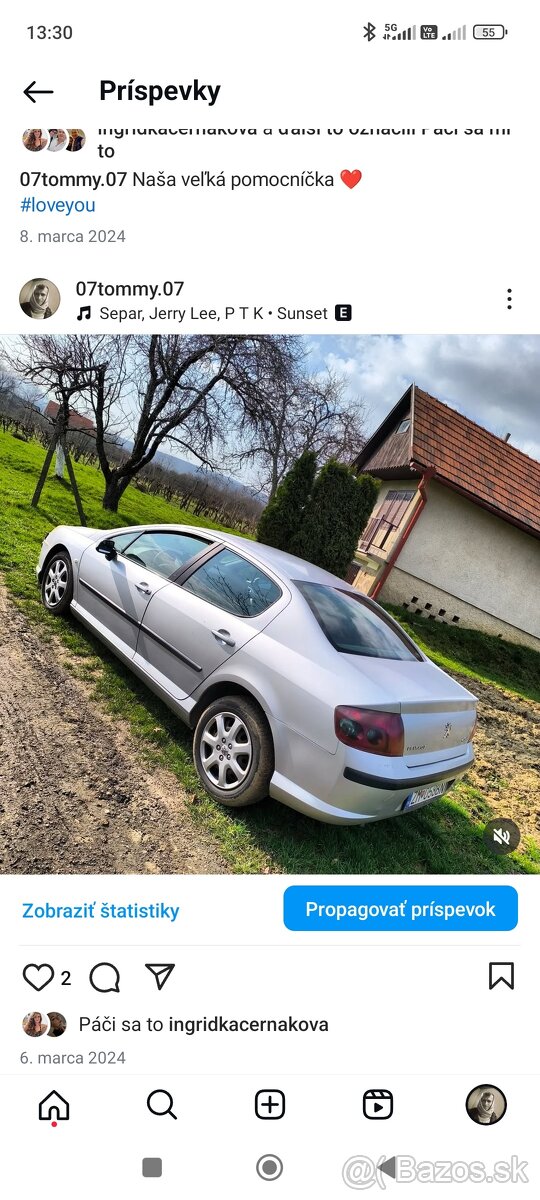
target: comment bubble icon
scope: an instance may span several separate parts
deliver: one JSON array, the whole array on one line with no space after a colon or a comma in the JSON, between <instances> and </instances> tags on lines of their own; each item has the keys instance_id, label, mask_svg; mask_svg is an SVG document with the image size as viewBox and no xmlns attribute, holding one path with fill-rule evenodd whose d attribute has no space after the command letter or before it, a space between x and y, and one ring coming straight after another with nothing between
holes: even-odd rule
<instances>
[{"instance_id":1,"label":"comment bubble icon","mask_svg":"<svg viewBox=\"0 0 540 1200\"><path fill-rule=\"evenodd\" d=\"M100 962L92 967L89 977L90 985L97 991L101 993L107 993L114 992L119 993L120 989L120 974L118 969L114 964L107 962Z\"/></svg>"}]
</instances>

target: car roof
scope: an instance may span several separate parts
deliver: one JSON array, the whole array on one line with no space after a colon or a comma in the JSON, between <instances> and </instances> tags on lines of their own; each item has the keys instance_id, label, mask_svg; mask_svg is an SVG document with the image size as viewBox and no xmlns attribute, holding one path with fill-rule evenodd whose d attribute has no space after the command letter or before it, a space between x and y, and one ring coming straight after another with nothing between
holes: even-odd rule
<instances>
[{"instance_id":1,"label":"car roof","mask_svg":"<svg viewBox=\"0 0 540 1200\"><path fill-rule=\"evenodd\" d=\"M134 532L147 529L153 531L183 532L207 536L214 541L218 541L248 555L257 561L266 565L287 581L309 581L335 587L339 586L345 590L353 590L345 581L305 560L249 538L197 525L157 524L148 522L147 524L133 527Z\"/></svg>"}]
</instances>

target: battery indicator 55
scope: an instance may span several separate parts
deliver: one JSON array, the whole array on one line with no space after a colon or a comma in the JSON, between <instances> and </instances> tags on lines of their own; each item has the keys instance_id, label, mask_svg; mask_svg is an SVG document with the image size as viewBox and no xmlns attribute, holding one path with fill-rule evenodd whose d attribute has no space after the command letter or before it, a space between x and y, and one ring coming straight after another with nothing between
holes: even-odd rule
<instances>
[{"instance_id":1,"label":"battery indicator 55","mask_svg":"<svg viewBox=\"0 0 540 1200\"><path fill-rule=\"evenodd\" d=\"M504 38L508 31L503 25L499 24L479 24L473 26L473 38L481 40L498 40Z\"/></svg>"}]
</instances>

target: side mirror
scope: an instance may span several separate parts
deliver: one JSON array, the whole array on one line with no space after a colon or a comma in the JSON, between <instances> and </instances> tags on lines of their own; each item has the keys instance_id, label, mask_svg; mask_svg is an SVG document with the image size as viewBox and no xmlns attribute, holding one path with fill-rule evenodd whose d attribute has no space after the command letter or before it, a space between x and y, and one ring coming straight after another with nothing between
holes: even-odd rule
<instances>
[{"instance_id":1,"label":"side mirror","mask_svg":"<svg viewBox=\"0 0 540 1200\"><path fill-rule=\"evenodd\" d=\"M114 542L112 538L108 538L98 545L97 550L100 553L104 554L107 560L111 560L116 559L117 553Z\"/></svg>"}]
</instances>

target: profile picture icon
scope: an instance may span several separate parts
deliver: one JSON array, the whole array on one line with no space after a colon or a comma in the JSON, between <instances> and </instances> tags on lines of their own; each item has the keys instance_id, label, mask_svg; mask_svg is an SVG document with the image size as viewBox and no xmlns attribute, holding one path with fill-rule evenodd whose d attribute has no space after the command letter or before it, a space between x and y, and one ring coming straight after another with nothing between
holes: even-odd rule
<instances>
[{"instance_id":1,"label":"profile picture icon","mask_svg":"<svg viewBox=\"0 0 540 1200\"><path fill-rule=\"evenodd\" d=\"M66 130L62 128L52 128L48 130L49 138L48 151L52 152L56 152L67 149L69 140L68 134Z\"/></svg>"},{"instance_id":2,"label":"profile picture icon","mask_svg":"<svg viewBox=\"0 0 540 1200\"><path fill-rule=\"evenodd\" d=\"M22 138L23 144L27 150L34 152L38 152L45 149L48 145L49 141L49 134L48 130L42 129L26 129Z\"/></svg>"},{"instance_id":3,"label":"profile picture icon","mask_svg":"<svg viewBox=\"0 0 540 1200\"><path fill-rule=\"evenodd\" d=\"M66 1030L67 1025L66 1018L60 1012L49 1012L47 1016L49 1024L48 1035L50 1037L61 1037Z\"/></svg>"},{"instance_id":4,"label":"profile picture icon","mask_svg":"<svg viewBox=\"0 0 540 1200\"><path fill-rule=\"evenodd\" d=\"M482 1125L489 1125L498 1123L505 1114L507 1106L506 1097L500 1089L492 1085L485 1084L474 1087L467 1097L466 1108L470 1120Z\"/></svg>"},{"instance_id":5,"label":"profile picture icon","mask_svg":"<svg viewBox=\"0 0 540 1200\"><path fill-rule=\"evenodd\" d=\"M40 1037L47 1033L49 1029L49 1022L47 1017L39 1011L34 1011L29 1013L23 1018L22 1025L23 1029L27 1036L35 1038Z\"/></svg>"},{"instance_id":6,"label":"profile picture icon","mask_svg":"<svg viewBox=\"0 0 540 1200\"><path fill-rule=\"evenodd\" d=\"M86 140L86 136L82 129L67 129L68 139L67 150L70 152L76 152L80 150L84 147Z\"/></svg>"},{"instance_id":7,"label":"profile picture icon","mask_svg":"<svg viewBox=\"0 0 540 1200\"><path fill-rule=\"evenodd\" d=\"M22 311L29 317L33 319L46 319L54 315L60 304L60 294L56 285L49 280L42 278L34 278L23 285L19 294L19 301Z\"/></svg>"}]
</instances>

